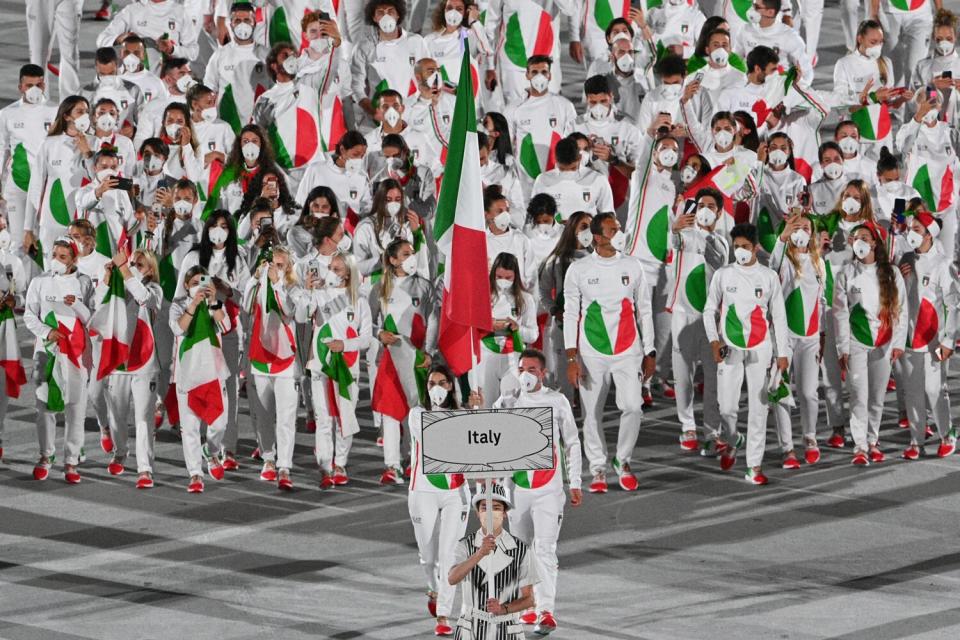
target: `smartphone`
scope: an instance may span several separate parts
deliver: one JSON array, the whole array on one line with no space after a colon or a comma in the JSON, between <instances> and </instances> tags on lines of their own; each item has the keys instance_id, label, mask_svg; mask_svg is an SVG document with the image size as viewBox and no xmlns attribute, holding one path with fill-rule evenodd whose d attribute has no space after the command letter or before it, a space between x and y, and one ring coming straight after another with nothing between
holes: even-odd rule
<instances>
[{"instance_id":1,"label":"smartphone","mask_svg":"<svg viewBox=\"0 0 960 640\"><path fill-rule=\"evenodd\" d=\"M330 21L331 19L329 15L326 11L320 11L319 14L319 19L323 21Z\"/></svg>"},{"instance_id":2,"label":"smartphone","mask_svg":"<svg viewBox=\"0 0 960 640\"><path fill-rule=\"evenodd\" d=\"M906 199L902 198L896 198L894 201L893 212L893 216L896 218L897 222L902 223L904 220L904 214L906 207Z\"/></svg>"},{"instance_id":3,"label":"smartphone","mask_svg":"<svg viewBox=\"0 0 960 640\"><path fill-rule=\"evenodd\" d=\"M116 189L126 191L130 191L133 187L133 183L132 179L128 178L117 178L117 184Z\"/></svg>"},{"instance_id":4,"label":"smartphone","mask_svg":"<svg viewBox=\"0 0 960 640\"><path fill-rule=\"evenodd\" d=\"M799 202L801 206L805 209L809 208L810 202L810 193L805 190L800 193L799 198Z\"/></svg>"},{"instance_id":5,"label":"smartphone","mask_svg":"<svg viewBox=\"0 0 960 640\"><path fill-rule=\"evenodd\" d=\"M944 70L941 75L941 78L952 79L952 70Z\"/></svg>"},{"instance_id":6,"label":"smartphone","mask_svg":"<svg viewBox=\"0 0 960 640\"><path fill-rule=\"evenodd\" d=\"M260 229L261 233L265 233L269 229L273 227L273 219L270 215L260 220Z\"/></svg>"},{"instance_id":7,"label":"smartphone","mask_svg":"<svg viewBox=\"0 0 960 640\"><path fill-rule=\"evenodd\" d=\"M704 72L697 72L694 77L694 82L701 82L704 76Z\"/></svg>"},{"instance_id":8,"label":"smartphone","mask_svg":"<svg viewBox=\"0 0 960 640\"><path fill-rule=\"evenodd\" d=\"M213 285L213 280L212 276L208 275L201 275L200 278L199 285L201 288L211 286Z\"/></svg>"},{"instance_id":9,"label":"smartphone","mask_svg":"<svg viewBox=\"0 0 960 640\"><path fill-rule=\"evenodd\" d=\"M658 134L665 134L669 133L670 129L668 126L665 125L658 128ZM662 111L658 113L661 116L666 116L672 123L672 113Z\"/></svg>"},{"instance_id":10,"label":"smartphone","mask_svg":"<svg viewBox=\"0 0 960 640\"><path fill-rule=\"evenodd\" d=\"M694 214L696 210L696 201L693 199L686 199L684 203L684 215Z\"/></svg>"},{"instance_id":11,"label":"smartphone","mask_svg":"<svg viewBox=\"0 0 960 640\"><path fill-rule=\"evenodd\" d=\"M308 276L315 280L319 278L319 262L316 260L311 260L308 264Z\"/></svg>"},{"instance_id":12,"label":"smartphone","mask_svg":"<svg viewBox=\"0 0 960 640\"><path fill-rule=\"evenodd\" d=\"M721 358L725 360L728 357L730 350L729 346L725 345L723 345L720 349L720 354Z\"/></svg>"}]
</instances>

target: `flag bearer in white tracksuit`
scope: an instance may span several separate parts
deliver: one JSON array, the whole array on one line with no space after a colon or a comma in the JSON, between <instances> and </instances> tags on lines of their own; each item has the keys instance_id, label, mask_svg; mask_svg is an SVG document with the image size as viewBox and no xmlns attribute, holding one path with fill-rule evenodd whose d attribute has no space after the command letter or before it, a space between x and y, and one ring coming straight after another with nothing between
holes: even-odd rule
<instances>
[{"instance_id":1,"label":"flag bearer in white tracksuit","mask_svg":"<svg viewBox=\"0 0 960 640\"><path fill-rule=\"evenodd\" d=\"M703 455L714 455L720 424L720 417L717 406L717 386L716 365L704 328L702 316L710 283L716 270L729 262L729 246L722 233L715 233L718 216L722 212L723 195L714 189L701 189L696 195L694 211L679 215L672 227L673 249L675 255L672 266L671 289L668 295L667 308L671 315L672 353L672 368L674 372L677 413L681 428L680 445L683 451L695 451L699 448L694 410L695 373L698 360L703 369Z\"/></svg>"},{"instance_id":2,"label":"flag bearer in white tracksuit","mask_svg":"<svg viewBox=\"0 0 960 640\"><path fill-rule=\"evenodd\" d=\"M485 397L491 401L501 395L501 384L505 378L512 378L517 365L517 359L525 347L537 339L536 303L532 295L524 289L518 261L512 253L502 253L495 257L490 273L490 278L493 330L481 338L481 352L477 368L481 389Z\"/></svg>"},{"instance_id":3,"label":"flag bearer in white tracksuit","mask_svg":"<svg viewBox=\"0 0 960 640\"><path fill-rule=\"evenodd\" d=\"M582 502L581 479L581 448L576 424L568 399L558 391L543 386L546 369L546 358L542 352L529 348L520 354L517 372L519 390L503 395L494 404L494 408L552 407L553 412L552 436L554 468L547 470L514 473L508 485L512 485L515 508L511 518L511 531L519 537L532 543L542 581L534 587L536 609L531 609L520 618L526 624L536 624L535 632L541 636L551 632L557 627L554 615L558 572L557 544L566 498L564 490L564 470L569 474L571 506L578 507Z\"/></svg>"},{"instance_id":4,"label":"flag bearer in white tracksuit","mask_svg":"<svg viewBox=\"0 0 960 640\"><path fill-rule=\"evenodd\" d=\"M565 275L563 329L567 360L567 377L572 385L580 388L584 409L584 446L593 476L589 491L596 493L606 492L607 449L600 423L610 380L616 385L616 402L621 414L617 447L613 467L622 489L633 492L639 485L629 466L639 433L642 410L641 382L638 375L641 364L644 378L651 377L656 363L652 312L647 284L640 261L622 254L627 240L614 214L607 212L594 217L591 223L595 252L571 264Z\"/></svg>"},{"instance_id":5,"label":"flag bearer in white tracksuit","mask_svg":"<svg viewBox=\"0 0 960 640\"><path fill-rule=\"evenodd\" d=\"M906 388L904 393L911 430L911 443L902 456L913 461L920 456L925 437L927 406L932 411L941 441L937 455L943 458L954 453L956 446L956 433L951 424L949 396L947 392L947 361L954 351L958 328L958 308L960 304L960 284L955 266L944 254L936 239L940 231L939 223L929 213L921 212L912 217L906 238L913 251L913 255L908 254L900 261L900 269L905 281L908 311L910 320L902 381Z\"/></svg>"},{"instance_id":6,"label":"flag bearer in white tracksuit","mask_svg":"<svg viewBox=\"0 0 960 640\"><path fill-rule=\"evenodd\" d=\"M64 413L64 477L69 484L78 484L81 479L77 469L83 446L86 403L86 382L90 359L87 325L92 305L93 287L89 278L76 271L78 248L67 236L56 239L51 248L50 270L32 280L27 291L23 323L35 337L34 369L37 386L37 430L41 455L33 470L35 480L45 480L54 461L56 413Z\"/></svg>"},{"instance_id":7,"label":"flag bearer in white tracksuit","mask_svg":"<svg viewBox=\"0 0 960 640\"><path fill-rule=\"evenodd\" d=\"M129 352L125 361L107 373L104 388L109 429L114 446L112 459L107 471L113 475L120 475L124 470L124 460L128 452L128 417L132 414L135 430L138 480L135 486L139 489L153 488L154 435L153 416L156 400L156 376L158 369L154 336L154 326L164 295L158 281L159 269L156 257L152 252L136 250L129 257L122 249L108 265L95 293L97 309L91 320L91 330L103 337L107 329L112 336L118 327L111 313L108 292L112 292L110 278L122 278L125 296L122 302L125 315L123 326L130 327L123 337L129 340ZM104 362L101 348L101 359L91 374L91 378L99 377L99 372Z\"/></svg>"},{"instance_id":8,"label":"flag bearer in white tracksuit","mask_svg":"<svg viewBox=\"0 0 960 640\"><path fill-rule=\"evenodd\" d=\"M774 355L780 372L788 367L788 332L780 282L775 272L759 263L756 256L758 247L756 226L744 224L734 226L730 231L736 263L722 268L714 274L703 313L704 326L717 364L717 388L723 434L718 446L721 468L728 471L735 462L736 454L742 443L742 437L737 431L737 418L743 381L746 376L748 402L746 479L753 484L764 484L768 481L761 468L766 440L766 426L768 406L768 375Z\"/></svg>"},{"instance_id":9,"label":"flag bearer in white tracksuit","mask_svg":"<svg viewBox=\"0 0 960 640\"><path fill-rule=\"evenodd\" d=\"M908 308L904 283L900 273L890 262L886 250L886 233L873 223L869 222L854 228L852 249L856 259L846 264L836 277L833 308L837 332L837 341L841 370L846 372L849 395L850 427L854 443L853 464L866 465L871 461L880 463L886 458L878 445L880 423L882 419L884 401L892 364L903 355L908 326Z\"/></svg>"},{"instance_id":10,"label":"flag bearer in white tracksuit","mask_svg":"<svg viewBox=\"0 0 960 640\"><path fill-rule=\"evenodd\" d=\"M203 278L212 278L201 265L194 265L182 274L181 286L186 294L174 300L170 310L169 323L176 340L174 352L175 361L170 382L178 385L177 392L184 460L190 480L187 491L191 493L201 493L204 489L202 463L205 457L211 477L217 480L223 479L224 468L221 462L224 434L226 430L226 415L229 411L228 397L224 384L229 374L223 355L221 336L231 328L231 318L221 302L217 302L217 290L213 279L202 285ZM197 313L209 313L217 337L216 341L210 340L210 349L220 352L203 365L210 367L209 377L219 379L221 388L220 401L223 410L219 417L207 426L205 447L201 445L201 419L191 407L187 391L182 384L197 372L185 371L182 349L184 340L193 328L193 321Z\"/></svg>"},{"instance_id":11,"label":"flag bearer in white tracksuit","mask_svg":"<svg viewBox=\"0 0 960 640\"><path fill-rule=\"evenodd\" d=\"M457 541L464 535L469 513L469 487L462 474L423 474L422 445L422 418L426 408L418 406L410 410L409 419L412 470L409 483L408 508L418 547L420 562L427 576L428 590L428 610L436 619L435 636L449 636L454 632L448 621L452 613L456 588L445 579L453 563ZM445 365L436 364L431 367L427 380L428 410L457 410L459 405L455 388L456 378Z\"/></svg>"},{"instance_id":12,"label":"flag bearer in white tracksuit","mask_svg":"<svg viewBox=\"0 0 960 640\"><path fill-rule=\"evenodd\" d=\"M403 472L401 465L401 433L400 424L407 416L409 409L420 404L421 385L430 364L429 347L436 343L436 323L433 318L435 289L432 283L417 274L419 262L411 244L404 239L396 239L384 250L384 276L374 287L370 295L371 312L377 337L384 347L373 384L371 408L383 415L383 449L385 469L380 479L380 484L403 484Z\"/></svg>"},{"instance_id":13,"label":"flag bearer in white tracksuit","mask_svg":"<svg viewBox=\"0 0 960 640\"><path fill-rule=\"evenodd\" d=\"M251 366L251 373L260 411L258 422L262 455L275 449L277 483L280 489L289 491L294 487L290 475L294 452L300 373L296 355L295 324L294 317L296 305L303 293L294 270L293 258L288 249L276 245L270 252L270 260L261 263L245 287L242 308L248 310L253 320L250 332L250 345L247 351ZM269 458L265 456L264 470L275 465Z\"/></svg>"},{"instance_id":14,"label":"flag bearer in white tracksuit","mask_svg":"<svg viewBox=\"0 0 960 640\"><path fill-rule=\"evenodd\" d=\"M310 347L306 367L309 373L312 390L311 396L317 421L315 440L317 461L320 468L320 488L327 488L348 483L346 467L353 437L359 430L356 412L359 390L360 354L365 351L372 339L372 318L368 300L359 294L361 279L354 258L348 254L337 254L332 257L328 268L321 268L318 260L308 264L306 271L306 290L298 307L298 322L312 321Z\"/></svg>"},{"instance_id":15,"label":"flag bearer in white tracksuit","mask_svg":"<svg viewBox=\"0 0 960 640\"><path fill-rule=\"evenodd\" d=\"M776 240L770 260L770 267L779 275L786 311L793 387L800 414L805 450L805 459L808 464L815 464L821 458L816 436L820 366L825 339L825 326L827 267L820 255L817 229L812 219L803 215L794 215L786 220L781 233ZM796 469L800 466L793 449L790 408L778 402L775 409L780 445L784 453L783 469Z\"/></svg>"}]
</instances>

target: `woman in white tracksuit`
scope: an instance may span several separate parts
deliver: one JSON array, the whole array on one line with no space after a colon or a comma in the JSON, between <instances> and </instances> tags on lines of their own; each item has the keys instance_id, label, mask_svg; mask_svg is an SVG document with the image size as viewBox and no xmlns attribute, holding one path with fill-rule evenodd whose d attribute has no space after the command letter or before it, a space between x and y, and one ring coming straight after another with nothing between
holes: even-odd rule
<instances>
[{"instance_id":1,"label":"woman in white tracksuit","mask_svg":"<svg viewBox=\"0 0 960 640\"><path fill-rule=\"evenodd\" d=\"M521 280L519 262L512 253L500 253L494 260L489 275L491 295L493 330L481 338L481 354L476 368L481 390L486 401L491 403L501 395L501 388L504 383L515 389L515 373L520 352L537 338L536 303L532 295L524 290Z\"/></svg>"},{"instance_id":2,"label":"woman in white tracksuit","mask_svg":"<svg viewBox=\"0 0 960 640\"><path fill-rule=\"evenodd\" d=\"M401 422L406 419L409 408L420 405L421 387L430 363L429 346L436 343L436 324L434 316L435 286L418 274L418 259L411 244L403 239L397 239L386 247L384 255L384 276L374 287L370 296L371 313L377 338L383 346L373 387L372 409L383 414L383 452L385 469L380 479L381 484L403 484L403 472L401 465Z\"/></svg>"},{"instance_id":3,"label":"woman in white tracksuit","mask_svg":"<svg viewBox=\"0 0 960 640\"><path fill-rule=\"evenodd\" d=\"M122 249L107 266L106 271L95 293L97 308L90 326L103 336L105 328L109 327L111 306L109 295L120 289L124 291L123 306L126 327L133 323L135 328L130 334L129 354L125 362L106 376L105 394L110 432L114 445L113 458L107 469L113 475L120 475L124 470L123 462L128 452L128 417L132 415L135 429L138 480L135 486L139 489L153 488L154 429L152 421L156 400L156 375L158 370L154 332L154 328L163 297L162 289L158 283L159 268L154 253L138 250L128 256ZM110 285L113 278L122 278L123 284L118 289Z\"/></svg>"},{"instance_id":4,"label":"woman in white tracksuit","mask_svg":"<svg viewBox=\"0 0 960 640\"><path fill-rule=\"evenodd\" d=\"M200 493L204 491L202 464L205 457L211 477L217 480L223 479L224 469L221 459L227 414L230 406L224 384L229 374L221 348L223 335L231 329L231 318L218 298L215 282L202 266L194 265L183 273L181 285L186 293L175 300L170 309L169 323L175 338L175 358L171 383L176 384L184 460L190 480L187 490L191 493ZM208 377L219 379L221 414L207 426L205 446L201 445L201 418L193 409L184 383L199 372L187 370L198 363L185 360L184 340L191 338L199 327L198 314L209 314L213 336L196 342L203 342L208 351L205 358L199 361L202 367L209 368Z\"/></svg>"},{"instance_id":5,"label":"woman in white tracksuit","mask_svg":"<svg viewBox=\"0 0 960 640\"><path fill-rule=\"evenodd\" d=\"M314 414L318 417L315 439L316 458L320 469L320 488L326 488L348 484L346 468L353 437L360 430L356 415L360 377L359 356L370 344L372 333L371 311L368 300L360 294L360 277L354 258L348 254L337 254L331 259L328 270L322 271L318 261L307 265L305 289L297 307L297 323L310 323L311 335L306 367L309 373Z\"/></svg>"},{"instance_id":6,"label":"woman in white tracksuit","mask_svg":"<svg viewBox=\"0 0 960 640\"><path fill-rule=\"evenodd\" d=\"M260 478L266 480L273 476L282 490L292 490L293 484L290 477L295 442L300 373L296 352L295 327L295 308L302 294L294 268L293 258L289 250L275 245L257 268L245 287L242 306L251 316L250 340L247 352L254 391L258 400L254 408L259 410L258 422L261 452L265 459Z\"/></svg>"},{"instance_id":7,"label":"woman in white tracksuit","mask_svg":"<svg viewBox=\"0 0 960 640\"><path fill-rule=\"evenodd\" d=\"M23 322L35 337L34 374L37 385L37 428L40 456L33 470L34 480L45 480L55 459L56 414L64 413L64 477L69 484L78 484L81 479L77 469L83 448L87 373L91 365L87 328L93 303L93 287L89 278L77 272L76 263L79 251L76 244L67 236L56 239L50 251L50 270L32 280L27 292Z\"/></svg>"},{"instance_id":8,"label":"woman in white tracksuit","mask_svg":"<svg viewBox=\"0 0 960 640\"><path fill-rule=\"evenodd\" d=\"M951 426L950 401L947 389L947 362L955 348L958 326L958 308L960 304L960 283L955 265L947 259L936 240L940 232L939 222L927 212L918 212L910 221L906 239L913 251L900 260L900 270L905 282L910 327L907 336L907 351L902 360L904 393L911 430L911 442L902 456L909 460L917 460L922 453L929 407L941 439L937 454L940 458L952 455L956 448L956 432Z\"/></svg>"},{"instance_id":9,"label":"woman in white tracksuit","mask_svg":"<svg viewBox=\"0 0 960 640\"><path fill-rule=\"evenodd\" d=\"M677 413L681 428L680 445L683 451L696 451L699 445L694 410L694 391L696 367L698 360L703 369L703 455L713 455L720 426L717 398L717 369L704 328L702 316L711 279L716 270L727 264L729 257L729 245L721 233L714 233L717 220L723 205L723 195L713 189L701 189L696 195L696 211L678 216L672 228L673 248L675 253L670 280L672 285L666 308L671 312L672 366L674 373Z\"/></svg>"},{"instance_id":10,"label":"woman in white tracksuit","mask_svg":"<svg viewBox=\"0 0 960 640\"><path fill-rule=\"evenodd\" d=\"M886 245L886 233L874 223L869 222L854 228L852 249L856 259L845 265L836 278L833 309L836 325L840 368L846 373L850 402L850 427L854 442L853 464L860 465L883 461L885 457L878 444L884 401L892 363L902 356L908 325L908 307L903 279L900 273L889 261Z\"/></svg>"},{"instance_id":11,"label":"woman in white tracksuit","mask_svg":"<svg viewBox=\"0 0 960 640\"><path fill-rule=\"evenodd\" d=\"M805 179L794 169L795 165L792 140L784 133L779 132L771 135L767 141L766 164L763 169L760 191L755 207L754 218L758 227L760 243L767 254L771 253L776 239L776 230L792 208L799 205L801 196L807 186Z\"/></svg>"},{"instance_id":12,"label":"woman in white tracksuit","mask_svg":"<svg viewBox=\"0 0 960 640\"><path fill-rule=\"evenodd\" d=\"M826 267L819 253L818 235L813 220L808 216L796 214L786 220L772 253L770 267L779 274L785 302L794 395L798 401L805 449L805 459L808 464L815 464L821 458L816 436L821 355L824 338ZM784 457L782 466L786 469L796 469L800 466L794 450L791 422L790 408L779 401L775 407L779 441Z\"/></svg>"},{"instance_id":13,"label":"woman in white tracksuit","mask_svg":"<svg viewBox=\"0 0 960 640\"><path fill-rule=\"evenodd\" d=\"M455 377L446 366L437 364L432 366L427 379L428 404L424 407L419 406L412 408L408 418L410 437L412 470L409 485L408 508L418 548L420 561L427 578L428 609L436 618L435 635L451 635L452 628L448 621L452 613L456 588L450 585L446 577L453 564L456 543L465 533L469 508L469 487L462 474L425 474L423 470L422 447L422 421L425 410L450 411L458 409Z\"/></svg>"},{"instance_id":14,"label":"woman in white tracksuit","mask_svg":"<svg viewBox=\"0 0 960 640\"><path fill-rule=\"evenodd\" d=\"M0 462L3 458L3 434L8 405L11 397L17 398L21 387L26 384L26 376L21 360L20 348L16 335L17 326L13 309L25 304L22 292L23 271L22 267L15 268L13 264L3 264L3 260L0 256L0 347L3 359L19 363L15 371L13 367L0 367L0 383L6 392L0 395ZM1 240L9 241L9 233L5 226L0 231Z\"/></svg>"}]
</instances>

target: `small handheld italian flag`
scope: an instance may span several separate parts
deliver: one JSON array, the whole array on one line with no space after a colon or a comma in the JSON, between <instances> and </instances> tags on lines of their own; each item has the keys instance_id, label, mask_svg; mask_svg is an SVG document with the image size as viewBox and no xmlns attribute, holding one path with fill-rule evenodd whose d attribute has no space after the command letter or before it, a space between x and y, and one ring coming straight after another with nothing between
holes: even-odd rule
<instances>
[{"instance_id":1,"label":"small handheld italian flag","mask_svg":"<svg viewBox=\"0 0 960 640\"><path fill-rule=\"evenodd\" d=\"M5 378L5 392L8 397L19 398L21 387L27 383L25 371L20 358L20 350L16 333L16 322L12 308L4 307L0 312L0 362Z\"/></svg>"},{"instance_id":2,"label":"small handheld italian flag","mask_svg":"<svg viewBox=\"0 0 960 640\"><path fill-rule=\"evenodd\" d=\"M132 306L127 304L125 283L119 271L115 269L111 275L108 288L101 305L94 313L90 321L90 336L100 336L102 341L96 379L101 380L115 371L135 372L150 362L154 352L155 343L149 310L137 304L135 312Z\"/></svg>"},{"instance_id":3,"label":"small handheld italian flag","mask_svg":"<svg viewBox=\"0 0 960 640\"><path fill-rule=\"evenodd\" d=\"M884 103L866 105L856 110L851 113L851 119L858 128L861 138L872 141L885 141L891 135L891 119L888 106Z\"/></svg>"},{"instance_id":4,"label":"small handheld italian flag","mask_svg":"<svg viewBox=\"0 0 960 640\"><path fill-rule=\"evenodd\" d=\"M264 268L252 308L253 324L249 357L254 370L262 373L275 374L286 370L294 363L296 354L296 343L293 330L285 321L285 313L279 302L276 292L268 276L268 270Z\"/></svg>"},{"instance_id":5,"label":"small handheld italian flag","mask_svg":"<svg viewBox=\"0 0 960 640\"><path fill-rule=\"evenodd\" d=\"M73 310L67 305L61 302L52 302L52 309L44 318L44 323L52 330L57 330L61 336L56 343L44 342L46 361L42 380L36 390L38 400L44 404L49 412L63 412L65 405L78 401L83 392L87 377L82 361L87 341L86 330Z\"/></svg>"},{"instance_id":6,"label":"small handheld italian flag","mask_svg":"<svg viewBox=\"0 0 960 640\"><path fill-rule=\"evenodd\" d=\"M207 425L213 425L227 418L222 383L228 377L226 365L215 325L208 308L206 301L201 301L196 309L191 323L181 339L178 355L177 384L179 392L187 394L187 407Z\"/></svg>"},{"instance_id":7,"label":"small handheld italian flag","mask_svg":"<svg viewBox=\"0 0 960 640\"><path fill-rule=\"evenodd\" d=\"M277 162L281 167L288 170L302 167L311 162L320 149L321 129L320 119L321 111L319 94L313 90L309 90L305 87L292 94L276 105L273 121L269 124L268 131L273 147Z\"/></svg>"},{"instance_id":8,"label":"small handheld italian flag","mask_svg":"<svg viewBox=\"0 0 960 640\"><path fill-rule=\"evenodd\" d=\"M951 157L927 156L919 159L918 154L911 154L911 158L908 168L908 182L918 191L928 210L932 213L941 213L947 209L954 203L956 190L956 160Z\"/></svg>"},{"instance_id":9,"label":"small handheld italian flag","mask_svg":"<svg viewBox=\"0 0 960 640\"><path fill-rule=\"evenodd\" d=\"M550 14L537 3L532 0L516 0L504 7L512 7L513 11L501 27L502 32L500 46L503 54L501 61L510 64L518 70L525 70L528 58L537 55L548 55L558 60L559 40Z\"/></svg>"}]
</instances>

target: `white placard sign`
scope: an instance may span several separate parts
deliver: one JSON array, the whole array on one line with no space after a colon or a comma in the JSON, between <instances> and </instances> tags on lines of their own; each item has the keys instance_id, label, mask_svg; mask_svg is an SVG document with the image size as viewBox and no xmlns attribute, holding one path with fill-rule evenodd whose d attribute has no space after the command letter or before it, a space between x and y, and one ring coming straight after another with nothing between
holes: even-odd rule
<instances>
[{"instance_id":1,"label":"white placard sign","mask_svg":"<svg viewBox=\"0 0 960 640\"><path fill-rule=\"evenodd\" d=\"M552 469L554 465L553 452L553 411L551 407L445 411L426 411L422 418L423 472L427 474L442 473L484 473L497 474Z\"/></svg>"}]
</instances>

